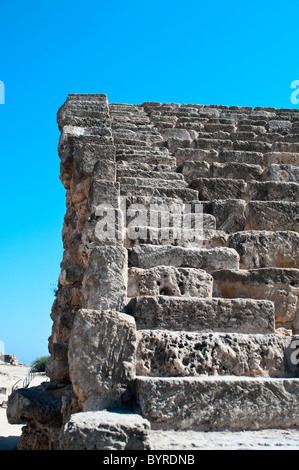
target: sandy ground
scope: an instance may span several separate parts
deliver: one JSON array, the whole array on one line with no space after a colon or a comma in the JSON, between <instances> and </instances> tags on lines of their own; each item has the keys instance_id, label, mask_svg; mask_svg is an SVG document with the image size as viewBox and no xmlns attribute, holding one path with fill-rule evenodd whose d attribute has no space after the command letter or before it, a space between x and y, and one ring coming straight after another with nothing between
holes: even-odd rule
<instances>
[{"instance_id":1,"label":"sandy ground","mask_svg":"<svg viewBox=\"0 0 299 470\"><path fill-rule=\"evenodd\" d=\"M239 432L233 432L225 431L217 432L171 431L152 431L151 439L153 450L164 450L168 451L175 450L269 450L299 450L299 427L286 430L275 429L270 430ZM0 407L0 450L16 450L19 439L22 432L23 425L10 425L7 420L6 415L6 408ZM9 393L12 386L20 379L24 379L31 367L26 365L14 366L0 364L0 388L4 387L9 389ZM37 375L34 380L30 383L30 386L36 386L45 380L45 375Z\"/></svg>"},{"instance_id":2,"label":"sandy ground","mask_svg":"<svg viewBox=\"0 0 299 470\"><path fill-rule=\"evenodd\" d=\"M12 425L8 423L6 415L6 408L0 407L0 450L16 450L17 446L22 430L23 425ZM31 366L25 365L14 366L7 364L0 364L0 392L3 388L7 390L7 394L11 393L11 388L19 379L24 380ZM30 386L36 386L47 379L44 375L37 374L34 379L30 384Z\"/></svg>"}]
</instances>

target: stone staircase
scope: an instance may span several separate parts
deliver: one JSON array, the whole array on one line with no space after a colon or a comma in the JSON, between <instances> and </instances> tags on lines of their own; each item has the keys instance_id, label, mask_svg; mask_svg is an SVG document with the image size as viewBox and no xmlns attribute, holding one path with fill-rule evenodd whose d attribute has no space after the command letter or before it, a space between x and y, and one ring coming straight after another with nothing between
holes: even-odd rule
<instances>
[{"instance_id":1,"label":"stone staircase","mask_svg":"<svg viewBox=\"0 0 299 470\"><path fill-rule=\"evenodd\" d=\"M66 213L63 230L64 251L57 295L52 311L53 326L49 344L51 359L48 366L49 383L13 394L7 407L11 424L27 421L20 449L159 449L159 435L178 450L184 448L183 439L202 442L202 432L228 432L232 441L239 431L260 432L272 429L277 440L281 429L298 427L299 368L299 306L298 302L299 274L299 111L289 109L233 107L150 102L139 105L108 103L106 95L70 95L59 111L61 180L66 190ZM96 227L106 219L105 206L115 207L116 227L113 237L101 238Z\"/></svg>"},{"instance_id":2,"label":"stone staircase","mask_svg":"<svg viewBox=\"0 0 299 470\"><path fill-rule=\"evenodd\" d=\"M250 430L298 425L299 414L297 408L299 388L298 373L290 360L292 335L298 333L298 292L299 268L297 260L299 210L298 203L299 176L298 113L288 110L233 108L226 109L196 106L181 106L174 104L146 103L142 106L109 105L117 157L117 174L121 193L133 202L149 203L166 197L186 203L196 199L203 202L205 214L213 217L213 236L204 237L202 247L175 246L173 240L153 246L150 242L129 247L128 294L130 301L126 311L135 318L138 334L137 365L137 399L141 414L158 430L214 429Z\"/></svg>"}]
</instances>

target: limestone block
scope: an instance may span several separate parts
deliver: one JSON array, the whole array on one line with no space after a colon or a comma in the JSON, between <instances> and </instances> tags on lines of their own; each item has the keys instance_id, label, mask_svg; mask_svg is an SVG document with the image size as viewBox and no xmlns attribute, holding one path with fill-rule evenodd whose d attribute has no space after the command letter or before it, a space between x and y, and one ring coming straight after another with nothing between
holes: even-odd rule
<instances>
[{"instance_id":1,"label":"limestone block","mask_svg":"<svg viewBox=\"0 0 299 470\"><path fill-rule=\"evenodd\" d=\"M201 161L184 161L178 170L183 174L184 178L187 183L190 183L195 179L202 177L209 177L210 175L210 168L208 163L204 161L200 162Z\"/></svg>"},{"instance_id":2,"label":"limestone block","mask_svg":"<svg viewBox=\"0 0 299 470\"><path fill-rule=\"evenodd\" d=\"M263 171L262 179L266 181L267 180L281 182L292 182L299 183L299 168L298 166L283 164L271 164ZM298 159L298 165L299 163L299 157Z\"/></svg>"},{"instance_id":3,"label":"limestone block","mask_svg":"<svg viewBox=\"0 0 299 470\"><path fill-rule=\"evenodd\" d=\"M299 158L299 154L295 152L280 152L275 151L277 152L270 152L265 154L264 157L265 162L265 166L268 166L272 164L286 164L291 165L298 166Z\"/></svg>"},{"instance_id":4,"label":"limestone block","mask_svg":"<svg viewBox=\"0 0 299 470\"><path fill-rule=\"evenodd\" d=\"M245 230L258 230L283 231L290 230L299 232L299 222L298 218L299 208L299 204L295 202L279 201L250 201L247 205L247 214Z\"/></svg>"},{"instance_id":5,"label":"limestone block","mask_svg":"<svg viewBox=\"0 0 299 470\"><path fill-rule=\"evenodd\" d=\"M232 162L222 163L218 163L216 162L211 165L211 176L214 178L237 179L245 180L243 181L247 182L253 180L259 180L262 174L262 168L260 165L256 165L245 163ZM200 175L203 177L205 175Z\"/></svg>"},{"instance_id":6,"label":"limestone block","mask_svg":"<svg viewBox=\"0 0 299 470\"><path fill-rule=\"evenodd\" d=\"M298 323L299 289L299 269L267 268L259 268L261 269L243 270L222 270L213 272L214 284L214 295L220 295L226 298L242 298L267 299L273 302L275 306L275 316L276 322L286 324Z\"/></svg>"},{"instance_id":7,"label":"limestone block","mask_svg":"<svg viewBox=\"0 0 299 470\"><path fill-rule=\"evenodd\" d=\"M288 377L290 373L286 368L285 358L286 350L290 345L291 337L284 337L277 334L266 334L216 333L188 332L177 332L166 330L138 330L138 338L136 374L142 376L162 376L166 377L210 375L222 375L280 377Z\"/></svg>"},{"instance_id":8,"label":"limestone block","mask_svg":"<svg viewBox=\"0 0 299 470\"><path fill-rule=\"evenodd\" d=\"M139 415L133 413L129 414L104 411L90 411L71 415L70 419L65 425L62 432L61 441L61 450L137 450L150 450L150 423Z\"/></svg>"},{"instance_id":9,"label":"limestone block","mask_svg":"<svg viewBox=\"0 0 299 470\"><path fill-rule=\"evenodd\" d=\"M231 331L249 333L274 332L274 306L272 302L264 300L207 298L164 296L144 296L136 297L129 302L128 311L135 318L138 329L167 329L191 331L197 330L224 331Z\"/></svg>"},{"instance_id":10,"label":"limestone block","mask_svg":"<svg viewBox=\"0 0 299 470\"><path fill-rule=\"evenodd\" d=\"M145 269L157 266L190 267L189 268L203 269L207 271L212 271L216 269L221 269L219 266L225 267L230 266L235 266L229 269L237 269L239 265L239 256L235 251L226 247L219 247L207 249L193 248L189 248L174 246L139 245L133 247L129 255L129 265L132 267L136 267Z\"/></svg>"},{"instance_id":11,"label":"limestone block","mask_svg":"<svg viewBox=\"0 0 299 470\"><path fill-rule=\"evenodd\" d=\"M244 200L232 199L230 200L215 200L204 204L204 212L213 215L216 219L216 226L217 230L221 230L229 233L236 232L240 231L244 229L246 219L245 214L246 204Z\"/></svg>"},{"instance_id":12,"label":"limestone block","mask_svg":"<svg viewBox=\"0 0 299 470\"><path fill-rule=\"evenodd\" d=\"M172 429L200 429L205 430L226 428L235 430L264 429L283 427L287 428L299 424L298 398L299 390L299 379L244 378L243 377L193 377L171 378L137 377L137 394L142 416L152 422L153 428Z\"/></svg>"},{"instance_id":13,"label":"limestone block","mask_svg":"<svg viewBox=\"0 0 299 470\"><path fill-rule=\"evenodd\" d=\"M200 269L188 268L177 268L166 266L159 266L147 269L130 268L128 274L128 297L133 297L143 295L168 295L181 296L204 297L212 297L213 280L212 276L205 271Z\"/></svg>"},{"instance_id":14,"label":"limestone block","mask_svg":"<svg viewBox=\"0 0 299 470\"><path fill-rule=\"evenodd\" d=\"M273 145L267 142L251 140L247 141L240 140L236 140L235 142L234 140L234 145L233 149L236 150L242 151L255 152L266 153L271 151L272 146Z\"/></svg>"},{"instance_id":15,"label":"limestone block","mask_svg":"<svg viewBox=\"0 0 299 470\"><path fill-rule=\"evenodd\" d=\"M263 166L264 158L263 153L257 152L246 151L228 150L224 150L219 152L219 162L222 163L235 163L233 162L240 163L251 164Z\"/></svg>"},{"instance_id":16,"label":"limestone block","mask_svg":"<svg viewBox=\"0 0 299 470\"><path fill-rule=\"evenodd\" d=\"M292 231L278 231L274 232L266 231L249 231L237 232L228 236L228 246L236 250L240 257L240 269L248 269L269 267L290 268L299 268L299 234Z\"/></svg>"},{"instance_id":17,"label":"limestone block","mask_svg":"<svg viewBox=\"0 0 299 470\"><path fill-rule=\"evenodd\" d=\"M252 181L248 183L247 192L248 198L252 200L271 201L280 201L299 202L299 184L292 182L288 182L268 181L262 182Z\"/></svg>"},{"instance_id":18,"label":"limestone block","mask_svg":"<svg viewBox=\"0 0 299 470\"><path fill-rule=\"evenodd\" d=\"M70 368L70 373L73 389L81 407L89 399L89 410L92 403L96 404L97 409L118 405L127 389L129 383L134 378L135 370L136 333L134 318L125 314L110 310L100 310L82 309L77 312L70 338L68 355Z\"/></svg>"},{"instance_id":19,"label":"limestone block","mask_svg":"<svg viewBox=\"0 0 299 470\"><path fill-rule=\"evenodd\" d=\"M174 153L176 160L178 166L183 164L185 162L205 162L209 164L213 163L213 162L218 160L217 151L213 149L206 150L202 149L177 148Z\"/></svg>"},{"instance_id":20,"label":"limestone block","mask_svg":"<svg viewBox=\"0 0 299 470\"><path fill-rule=\"evenodd\" d=\"M60 427L62 424L61 408L62 404L62 397L70 387L68 386L45 382L39 386L20 389L15 390L8 398L7 411L7 419L10 424L23 424L28 421L35 421L49 426Z\"/></svg>"},{"instance_id":21,"label":"limestone block","mask_svg":"<svg viewBox=\"0 0 299 470\"><path fill-rule=\"evenodd\" d=\"M244 180L238 179L208 178L199 178L192 181L190 188L198 191L199 195L199 200L206 201L216 200L235 199L245 199L246 184Z\"/></svg>"},{"instance_id":22,"label":"limestone block","mask_svg":"<svg viewBox=\"0 0 299 470\"><path fill-rule=\"evenodd\" d=\"M118 311L122 310L126 302L127 276L127 250L122 246L111 246L94 247L90 252L87 267L85 271L82 286L84 304L87 308L102 309L113 309Z\"/></svg>"}]
</instances>

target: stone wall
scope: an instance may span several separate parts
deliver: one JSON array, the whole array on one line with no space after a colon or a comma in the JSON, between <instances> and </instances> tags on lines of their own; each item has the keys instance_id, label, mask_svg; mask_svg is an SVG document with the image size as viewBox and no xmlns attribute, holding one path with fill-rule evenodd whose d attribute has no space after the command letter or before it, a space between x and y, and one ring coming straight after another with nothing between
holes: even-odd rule
<instances>
[{"instance_id":1,"label":"stone wall","mask_svg":"<svg viewBox=\"0 0 299 470\"><path fill-rule=\"evenodd\" d=\"M8 415L11 423L27 422L20 444L20 449L108 449L150 449L150 429L258 429L299 425L297 403L299 390L298 367L295 357L299 328L299 262L298 258L299 230L299 111L286 109L167 104L149 102L141 105L109 104L106 95L70 95L57 114L61 133L58 149L61 162L61 181L66 190L66 212L62 233L64 251L57 294L52 310L53 325L49 345L51 356L47 372L51 381L32 390L19 390L10 397Z\"/></svg>"}]
</instances>

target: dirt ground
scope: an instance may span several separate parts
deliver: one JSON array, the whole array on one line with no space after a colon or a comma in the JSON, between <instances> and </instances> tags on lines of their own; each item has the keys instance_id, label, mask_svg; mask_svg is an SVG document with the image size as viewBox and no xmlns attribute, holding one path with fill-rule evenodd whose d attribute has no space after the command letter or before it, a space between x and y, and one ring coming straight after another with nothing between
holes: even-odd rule
<instances>
[{"instance_id":1,"label":"dirt ground","mask_svg":"<svg viewBox=\"0 0 299 470\"><path fill-rule=\"evenodd\" d=\"M12 425L8 423L6 415L6 408L0 406L0 450L16 450L19 439L22 432L23 424L19 425ZM2 399L6 399L5 394L1 393L1 389L6 389L8 394L10 394L12 386L19 380L24 380L31 367L27 365L22 365L15 366L7 364L0 364L0 396ZM45 376L40 374L36 374L33 381L30 384L30 386L36 386L47 379Z\"/></svg>"}]
</instances>

